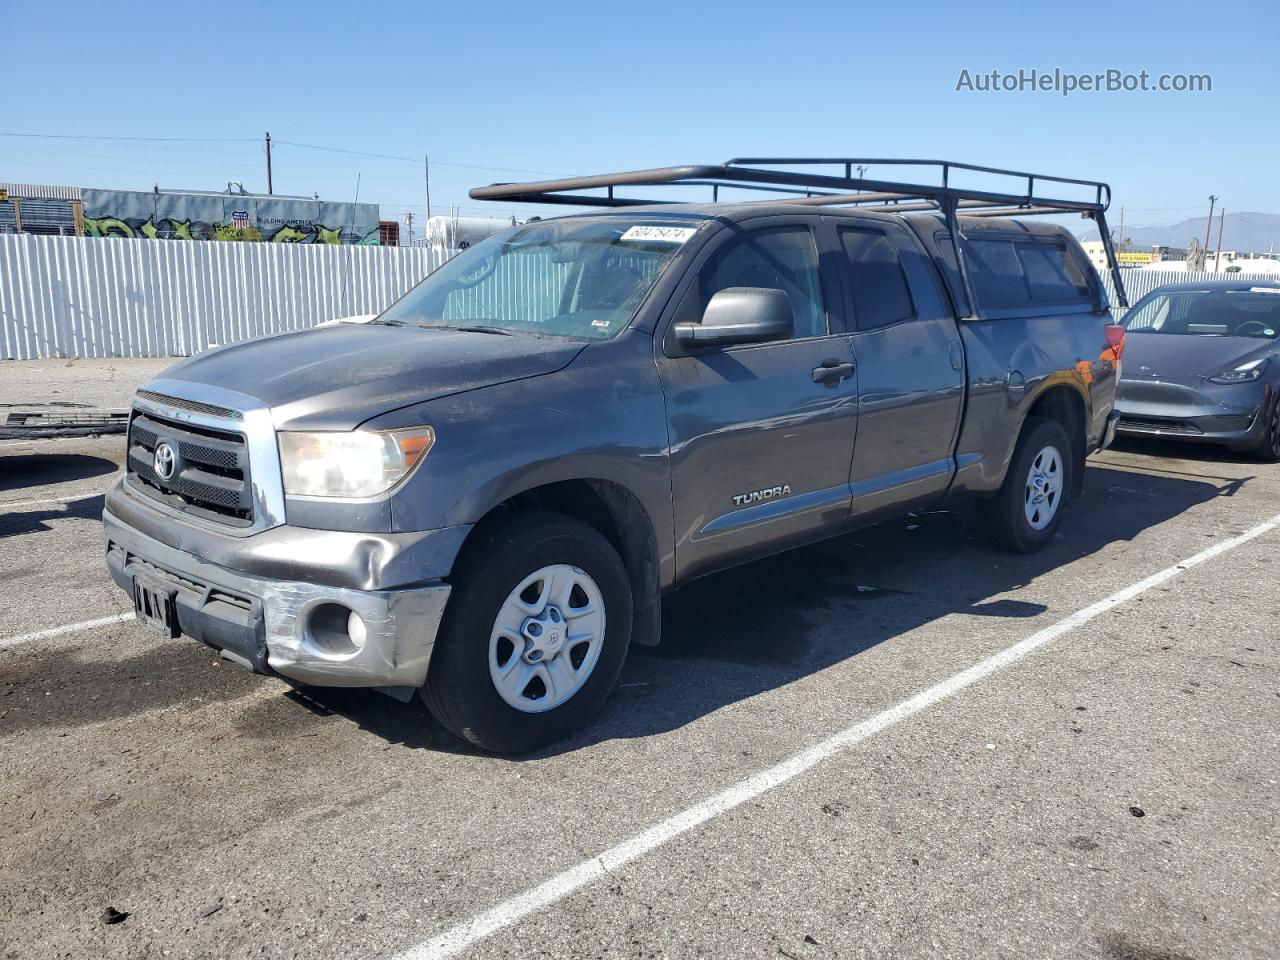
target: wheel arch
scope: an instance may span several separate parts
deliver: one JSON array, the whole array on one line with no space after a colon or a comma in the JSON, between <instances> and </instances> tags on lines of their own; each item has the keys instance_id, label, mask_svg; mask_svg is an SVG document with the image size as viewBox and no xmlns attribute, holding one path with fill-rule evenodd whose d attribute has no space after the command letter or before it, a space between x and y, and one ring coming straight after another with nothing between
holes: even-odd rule
<instances>
[{"instance_id":1,"label":"wheel arch","mask_svg":"<svg viewBox=\"0 0 1280 960\"><path fill-rule=\"evenodd\" d=\"M632 641L647 646L657 646L661 631L661 597L660 554L655 525L640 498L626 486L616 481L595 477L581 477L534 484L511 494L488 510L471 531L461 548L464 552L489 519L514 510L543 510L571 517L591 526L617 550L632 582L634 604Z\"/></svg>"},{"instance_id":2,"label":"wheel arch","mask_svg":"<svg viewBox=\"0 0 1280 960\"><path fill-rule=\"evenodd\" d=\"M1061 423L1071 439L1072 447L1070 454L1072 464L1070 498L1078 497L1083 489L1085 460L1087 453L1088 412L1087 401L1077 386L1071 382L1058 381L1048 383L1029 404L1018 434L1019 439L1027 427L1027 423L1034 418L1050 419Z\"/></svg>"}]
</instances>

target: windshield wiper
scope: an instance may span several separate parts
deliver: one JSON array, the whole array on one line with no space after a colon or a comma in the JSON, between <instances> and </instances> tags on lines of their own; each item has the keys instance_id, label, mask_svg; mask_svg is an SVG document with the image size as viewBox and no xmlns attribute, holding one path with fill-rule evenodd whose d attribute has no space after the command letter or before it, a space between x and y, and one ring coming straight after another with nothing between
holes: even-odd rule
<instances>
[{"instance_id":1,"label":"windshield wiper","mask_svg":"<svg viewBox=\"0 0 1280 960\"><path fill-rule=\"evenodd\" d=\"M479 325L450 325L446 328L467 332L485 333L508 336L513 336L512 331L497 326Z\"/></svg>"},{"instance_id":2,"label":"windshield wiper","mask_svg":"<svg viewBox=\"0 0 1280 960\"><path fill-rule=\"evenodd\" d=\"M512 331L500 326L478 323L420 323L414 325L426 329L433 329L452 330L509 336L513 335Z\"/></svg>"},{"instance_id":3,"label":"windshield wiper","mask_svg":"<svg viewBox=\"0 0 1280 960\"><path fill-rule=\"evenodd\" d=\"M450 330L508 336L514 336L516 332L500 326L477 323L454 324L450 323L411 323L404 321L392 319L387 320L379 319L368 322L371 324L404 327L409 326L431 330Z\"/></svg>"}]
</instances>

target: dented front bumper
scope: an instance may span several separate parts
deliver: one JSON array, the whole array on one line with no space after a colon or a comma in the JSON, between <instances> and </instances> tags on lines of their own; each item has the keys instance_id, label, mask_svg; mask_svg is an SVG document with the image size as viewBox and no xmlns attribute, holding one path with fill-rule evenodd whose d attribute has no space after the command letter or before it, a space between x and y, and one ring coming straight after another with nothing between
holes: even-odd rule
<instances>
[{"instance_id":1,"label":"dented front bumper","mask_svg":"<svg viewBox=\"0 0 1280 960\"><path fill-rule=\"evenodd\" d=\"M110 497L103 516L109 571L118 585L132 596L136 577L171 594L179 632L223 651L227 657L259 671L318 686L415 687L424 683L434 642L450 592L449 585L440 581L381 589L362 589L300 579L275 579L230 569L165 543L127 523L113 512ZM305 557L309 539L316 539L315 549L328 543L332 535L325 531L294 531L292 546ZM357 644L346 630L349 613L358 615L363 635Z\"/></svg>"}]
</instances>

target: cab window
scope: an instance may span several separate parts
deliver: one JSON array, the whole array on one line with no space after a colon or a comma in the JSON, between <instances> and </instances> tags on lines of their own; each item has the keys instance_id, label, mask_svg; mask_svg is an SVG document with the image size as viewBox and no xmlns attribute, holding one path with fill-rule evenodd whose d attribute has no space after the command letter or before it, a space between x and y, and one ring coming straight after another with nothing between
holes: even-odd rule
<instances>
[{"instance_id":1,"label":"cab window","mask_svg":"<svg viewBox=\"0 0 1280 960\"><path fill-rule=\"evenodd\" d=\"M809 228L801 226L764 229L745 233L721 246L706 264L699 275L696 301L699 318L715 292L731 287L757 287L781 289L787 294L793 310L796 338L824 336L829 332L829 319L823 296L818 253L814 237Z\"/></svg>"}]
</instances>

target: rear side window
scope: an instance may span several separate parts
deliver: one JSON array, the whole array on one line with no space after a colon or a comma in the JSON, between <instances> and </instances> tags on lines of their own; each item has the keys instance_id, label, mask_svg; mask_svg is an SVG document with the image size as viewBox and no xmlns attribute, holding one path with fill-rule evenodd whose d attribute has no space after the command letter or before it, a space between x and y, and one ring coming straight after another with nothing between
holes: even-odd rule
<instances>
[{"instance_id":1,"label":"rear side window","mask_svg":"<svg viewBox=\"0 0 1280 960\"><path fill-rule=\"evenodd\" d=\"M842 245L849 262L849 274L856 322L860 330L885 326L915 316L915 308L898 250L885 234L874 229L846 228L839 231Z\"/></svg>"},{"instance_id":2,"label":"rear side window","mask_svg":"<svg viewBox=\"0 0 1280 960\"><path fill-rule=\"evenodd\" d=\"M991 307L1020 305L1029 303L1031 298L1013 242L1001 240L969 240L965 250L970 265L975 294L982 305Z\"/></svg>"},{"instance_id":3,"label":"rear side window","mask_svg":"<svg viewBox=\"0 0 1280 960\"><path fill-rule=\"evenodd\" d=\"M1023 269L1032 300L1036 302L1067 302L1090 298L1089 284L1075 258L1069 256L1065 245L1054 243L1016 243L1015 247Z\"/></svg>"},{"instance_id":4,"label":"rear side window","mask_svg":"<svg viewBox=\"0 0 1280 960\"><path fill-rule=\"evenodd\" d=\"M976 296L981 306L987 308L1009 308L1090 303L1094 295L1086 267L1080 258L1062 242L1012 238L971 236L966 245L967 259ZM936 239L945 261L955 277L949 234L939 233Z\"/></svg>"}]
</instances>

